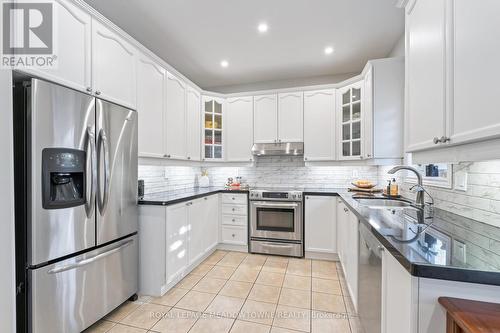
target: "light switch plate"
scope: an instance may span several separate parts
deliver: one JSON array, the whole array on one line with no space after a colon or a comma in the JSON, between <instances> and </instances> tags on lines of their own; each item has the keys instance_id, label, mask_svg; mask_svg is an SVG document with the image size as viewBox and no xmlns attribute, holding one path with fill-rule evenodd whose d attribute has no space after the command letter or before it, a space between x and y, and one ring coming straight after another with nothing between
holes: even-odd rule
<instances>
[{"instance_id":1,"label":"light switch plate","mask_svg":"<svg viewBox=\"0 0 500 333\"><path fill-rule=\"evenodd\" d=\"M456 172L454 176L454 189L460 191L467 191L468 174L466 171L462 170L457 172Z\"/></svg>"}]
</instances>

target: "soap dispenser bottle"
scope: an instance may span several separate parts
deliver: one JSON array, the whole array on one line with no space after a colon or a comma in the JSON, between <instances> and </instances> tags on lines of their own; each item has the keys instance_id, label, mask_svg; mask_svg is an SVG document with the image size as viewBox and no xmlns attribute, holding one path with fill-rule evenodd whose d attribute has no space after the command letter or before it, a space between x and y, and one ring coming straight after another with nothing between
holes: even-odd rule
<instances>
[{"instance_id":1,"label":"soap dispenser bottle","mask_svg":"<svg viewBox=\"0 0 500 333\"><path fill-rule=\"evenodd\" d=\"M399 196L399 188L395 178L393 178L390 187L390 196Z\"/></svg>"},{"instance_id":2,"label":"soap dispenser bottle","mask_svg":"<svg viewBox=\"0 0 500 333\"><path fill-rule=\"evenodd\" d=\"M391 196L391 181L389 178L388 182L385 192L385 193L387 196Z\"/></svg>"}]
</instances>

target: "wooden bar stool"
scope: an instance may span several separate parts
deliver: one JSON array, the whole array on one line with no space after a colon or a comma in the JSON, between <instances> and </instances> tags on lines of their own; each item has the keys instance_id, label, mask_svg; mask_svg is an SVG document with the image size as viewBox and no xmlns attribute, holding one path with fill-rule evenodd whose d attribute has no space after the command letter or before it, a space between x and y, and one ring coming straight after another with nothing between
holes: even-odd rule
<instances>
[{"instance_id":1,"label":"wooden bar stool","mask_svg":"<svg viewBox=\"0 0 500 333\"><path fill-rule=\"evenodd\" d=\"M447 310L447 326L446 333L500 333L500 304L475 301L463 299L445 297L441 297L437 300Z\"/></svg>"}]
</instances>

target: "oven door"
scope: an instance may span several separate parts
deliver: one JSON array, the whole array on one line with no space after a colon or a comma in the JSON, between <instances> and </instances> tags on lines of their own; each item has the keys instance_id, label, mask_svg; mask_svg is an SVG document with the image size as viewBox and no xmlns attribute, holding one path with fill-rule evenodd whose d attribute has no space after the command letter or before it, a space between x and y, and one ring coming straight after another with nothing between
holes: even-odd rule
<instances>
[{"instance_id":1,"label":"oven door","mask_svg":"<svg viewBox=\"0 0 500 333\"><path fill-rule=\"evenodd\" d=\"M281 240L298 241L302 240L302 202L261 201L251 201L251 238L272 239Z\"/></svg>"}]
</instances>

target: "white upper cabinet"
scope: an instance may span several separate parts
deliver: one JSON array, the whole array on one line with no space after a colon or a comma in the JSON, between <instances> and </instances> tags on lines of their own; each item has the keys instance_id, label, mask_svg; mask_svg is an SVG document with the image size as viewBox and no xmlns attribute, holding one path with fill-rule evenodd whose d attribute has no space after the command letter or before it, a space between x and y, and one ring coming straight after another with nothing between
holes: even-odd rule
<instances>
[{"instance_id":1,"label":"white upper cabinet","mask_svg":"<svg viewBox=\"0 0 500 333\"><path fill-rule=\"evenodd\" d=\"M282 142L303 142L303 126L304 121L303 104L303 92L293 92L289 93L282 93L278 95L278 140Z\"/></svg>"},{"instance_id":2,"label":"white upper cabinet","mask_svg":"<svg viewBox=\"0 0 500 333\"><path fill-rule=\"evenodd\" d=\"M54 31L57 47L55 54L57 57L57 68L51 69L39 69L33 68L26 71L66 86L82 91L92 92L91 71L91 38L92 33L91 24L92 20L91 15L76 6L69 1L54 1L54 13L59 29Z\"/></svg>"},{"instance_id":3,"label":"white upper cabinet","mask_svg":"<svg viewBox=\"0 0 500 333\"><path fill-rule=\"evenodd\" d=\"M96 96L127 107L136 109L136 86L137 82L136 69L136 52L135 48L117 34L102 24L98 20L92 19L92 69L93 87Z\"/></svg>"},{"instance_id":4,"label":"white upper cabinet","mask_svg":"<svg viewBox=\"0 0 500 333\"><path fill-rule=\"evenodd\" d=\"M276 143L278 139L278 112L277 97L276 93L271 95L264 95L254 96L254 143Z\"/></svg>"},{"instance_id":5,"label":"white upper cabinet","mask_svg":"<svg viewBox=\"0 0 500 333\"><path fill-rule=\"evenodd\" d=\"M226 129L226 137L227 139L225 144L226 150L226 160L231 161L252 161L252 155L251 150L253 143L253 99L251 95L247 97L240 97L230 98L226 100L226 105L225 120L227 124Z\"/></svg>"},{"instance_id":6,"label":"white upper cabinet","mask_svg":"<svg viewBox=\"0 0 500 333\"><path fill-rule=\"evenodd\" d=\"M171 73L167 72L166 96L165 128L166 150L166 155L165 157L173 159L187 159L186 148L186 87L185 83Z\"/></svg>"},{"instance_id":7,"label":"white upper cabinet","mask_svg":"<svg viewBox=\"0 0 500 333\"><path fill-rule=\"evenodd\" d=\"M193 88L188 86L186 94L186 119L187 139L186 137L187 145L187 159L192 160L199 161L201 158L201 97L200 93Z\"/></svg>"},{"instance_id":8,"label":"white upper cabinet","mask_svg":"<svg viewBox=\"0 0 500 333\"><path fill-rule=\"evenodd\" d=\"M453 36L450 40L453 58L449 65L453 70L453 83L449 86L453 96L453 103L450 107L448 123L449 128L447 136L450 144L458 144L475 141L481 139L488 139L500 136L500 104L498 96L500 95L500 86L498 82L500 71L498 64L500 57L500 25L499 21L500 13L500 2L496 0L473 1L461 0L450 1L451 8L448 12L453 12Z\"/></svg>"},{"instance_id":9,"label":"white upper cabinet","mask_svg":"<svg viewBox=\"0 0 500 333\"><path fill-rule=\"evenodd\" d=\"M337 122L338 138L339 160L344 160L363 159L364 119L362 98L363 90L363 82L361 81L339 89L337 100Z\"/></svg>"},{"instance_id":10,"label":"white upper cabinet","mask_svg":"<svg viewBox=\"0 0 500 333\"><path fill-rule=\"evenodd\" d=\"M404 59L402 58L395 58L379 59L370 61L364 71L364 78L362 94L362 129L363 159L389 159L393 160L402 159L404 147L404 136L403 132L404 124ZM393 164L399 163L395 161Z\"/></svg>"},{"instance_id":11,"label":"white upper cabinet","mask_svg":"<svg viewBox=\"0 0 500 333\"><path fill-rule=\"evenodd\" d=\"M324 253L337 253L337 215L336 210L337 206L336 197L332 196L306 196L304 205L305 239L304 243L305 251Z\"/></svg>"},{"instance_id":12,"label":"white upper cabinet","mask_svg":"<svg viewBox=\"0 0 500 333\"><path fill-rule=\"evenodd\" d=\"M304 160L309 161L321 161L336 160L335 116L335 104L336 94L335 89L327 89L329 90L308 91L304 92Z\"/></svg>"},{"instance_id":13,"label":"white upper cabinet","mask_svg":"<svg viewBox=\"0 0 500 333\"><path fill-rule=\"evenodd\" d=\"M163 120L165 109L165 88L166 72L163 68L146 56L138 56L137 89L138 132L138 148L139 156L146 157L163 157L165 150L164 144L165 142L163 135Z\"/></svg>"},{"instance_id":14,"label":"white upper cabinet","mask_svg":"<svg viewBox=\"0 0 500 333\"><path fill-rule=\"evenodd\" d=\"M445 0L416 0L406 8L406 80L407 84L406 99L406 118L405 123L406 147L408 152L419 150L434 146L433 138L445 136L445 8Z\"/></svg>"},{"instance_id":15,"label":"white upper cabinet","mask_svg":"<svg viewBox=\"0 0 500 333\"><path fill-rule=\"evenodd\" d=\"M218 161L222 161L225 155L224 148L225 136L224 129L228 127L224 125L225 121L225 100L221 98L205 95L203 98L202 108L203 120L203 160Z\"/></svg>"}]
</instances>

